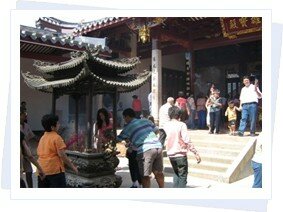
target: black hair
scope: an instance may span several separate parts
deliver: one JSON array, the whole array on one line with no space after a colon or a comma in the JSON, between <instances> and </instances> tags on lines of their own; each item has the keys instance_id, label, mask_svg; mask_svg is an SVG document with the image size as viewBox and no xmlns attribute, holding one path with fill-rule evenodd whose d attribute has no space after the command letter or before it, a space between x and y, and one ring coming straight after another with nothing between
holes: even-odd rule
<instances>
[{"instance_id":1,"label":"black hair","mask_svg":"<svg viewBox=\"0 0 283 212\"><path fill-rule=\"evenodd\" d=\"M134 118L136 115L133 109L132 108L128 108L123 111L123 116L128 116L132 118Z\"/></svg>"},{"instance_id":2,"label":"black hair","mask_svg":"<svg viewBox=\"0 0 283 212\"><path fill-rule=\"evenodd\" d=\"M246 75L244 76L243 77L243 81L245 79L249 79L250 81L250 77Z\"/></svg>"},{"instance_id":3,"label":"black hair","mask_svg":"<svg viewBox=\"0 0 283 212\"><path fill-rule=\"evenodd\" d=\"M178 91L178 96L180 97L184 97L184 92L182 91Z\"/></svg>"},{"instance_id":4,"label":"black hair","mask_svg":"<svg viewBox=\"0 0 283 212\"><path fill-rule=\"evenodd\" d=\"M46 132L50 132L52 131L51 127L56 127L57 123L59 119L57 115L49 114L45 115L44 115L41 120L41 123L43 127Z\"/></svg>"},{"instance_id":5,"label":"black hair","mask_svg":"<svg viewBox=\"0 0 283 212\"><path fill-rule=\"evenodd\" d=\"M27 110L25 110L27 109L21 106L20 109L20 115L23 115L21 114L26 113Z\"/></svg>"},{"instance_id":6,"label":"black hair","mask_svg":"<svg viewBox=\"0 0 283 212\"><path fill-rule=\"evenodd\" d=\"M168 114L171 120L172 119L179 119L181 115L181 111L177 106L173 106L168 109Z\"/></svg>"},{"instance_id":7,"label":"black hair","mask_svg":"<svg viewBox=\"0 0 283 212\"><path fill-rule=\"evenodd\" d=\"M104 115L106 124L108 126L110 122L109 112L104 108L102 108L98 110L97 113L97 123L98 129L101 129L102 128L103 120L101 119L99 114L102 113Z\"/></svg>"},{"instance_id":8,"label":"black hair","mask_svg":"<svg viewBox=\"0 0 283 212\"><path fill-rule=\"evenodd\" d=\"M150 115L147 117L148 119L149 120L154 123L155 123L154 117L151 115Z\"/></svg>"},{"instance_id":9,"label":"black hair","mask_svg":"<svg viewBox=\"0 0 283 212\"><path fill-rule=\"evenodd\" d=\"M228 106L230 104L235 104L233 100L232 100L228 102Z\"/></svg>"}]
</instances>

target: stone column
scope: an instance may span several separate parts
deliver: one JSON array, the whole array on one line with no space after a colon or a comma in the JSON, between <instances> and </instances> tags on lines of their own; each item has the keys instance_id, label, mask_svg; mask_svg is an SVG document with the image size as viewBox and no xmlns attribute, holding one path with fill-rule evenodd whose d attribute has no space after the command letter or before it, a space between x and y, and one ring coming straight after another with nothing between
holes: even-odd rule
<instances>
[{"instance_id":1,"label":"stone column","mask_svg":"<svg viewBox=\"0 0 283 212\"><path fill-rule=\"evenodd\" d=\"M117 134L117 98L118 92L117 94L117 90L116 88L113 94L112 93L113 101L113 114L112 112L113 120L113 127L114 135L116 138Z\"/></svg>"},{"instance_id":2,"label":"stone column","mask_svg":"<svg viewBox=\"0 0 283 212\"><path fill-rule=\"evenodd\" d=\"M156 121L157 123L159 120L159 109L162 103L162 56L160 48L160 42L156 39L152 39L152 77L151 81L152 101L152 115Z\"/></svg>"},{"instance_id":3,"label":"stone column","mask_svg":"<svg viewBox=\"0 0 283 212\"><path fill-rule=\"evenodd\" d=\"M78 129L79 125L78 127L79 121L79 102L80 96L78 95L73 95L73 97L75 100L75 133L78 137L79 135ZM78 141L77 143L77 148L78 146Z\"/></svg>"},{"instance_id":4,"label":"stone column","mask_svg":"<svg viewBox=\"0 0 283 212\"><path fill-rule=\"evenodd\" d=\"M92 147L92 142L93 126L92 113L92 109L93 101L92 103L93 91L93 84L91 81L89 84L89 93L87 97L87 129L87 133L86 148L86 152L91 151Z\"/></svg>"},{"instance_id":5,"label":"stone column","mask_svg":"<svg viewBox=\"0 0 283 212\"><path fill-rule=\"evenodd\" d=\"M136 57L137 55L137 41L138 43L137 39L137 35L134 33L132 33L131 36L130 43L131 49L131 53L130 57Z\"/></svg>"},{"instance_id":6,"label":"stone column","mask_svg":"<svg viewBox=\"0 0 283 212\"><path fill-rule=\"evenodd\" d=\"M55 115L56 115L56 100L58 97L54 88L52 95L52 107L51 111L52 109L52 114Z\"/></svg>"},{"instance_id":7,"label":"stone column","mask_svg":"<svg viewBox=\"0 0 283 212\"><path fill-rule=\"evenodd\" d=\"M103 95L102 94L98 94L97 96L96 94L96 104L98 109L99 109L103 107Z\"/></svg>"}]
</instances>

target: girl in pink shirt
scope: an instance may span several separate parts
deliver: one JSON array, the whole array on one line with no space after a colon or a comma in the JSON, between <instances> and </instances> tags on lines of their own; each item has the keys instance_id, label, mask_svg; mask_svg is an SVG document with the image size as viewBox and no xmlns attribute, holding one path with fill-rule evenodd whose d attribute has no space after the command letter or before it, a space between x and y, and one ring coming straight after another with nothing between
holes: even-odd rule
<instances>
[{"instance_id":1,"label":"girl in pink shirt","mask_svg":"<svg viewBox=\"0 0 283 212\"><path fill-rule=\"evenodd\" d=\"M166 139L165 144L168 156L171 164L174 171L173 183L173 187L177 188L182 188L186 187L187 182L188 168L187 153L189 151L193 152L198 163L200 163L201 159L197 151L192 143L188 134L187 127L185 123L179 121L181 113L180 109L176 106L172 106L168 112L171 120L164 125L164 129L166 133Z\"/></svg>"}]
</instances>

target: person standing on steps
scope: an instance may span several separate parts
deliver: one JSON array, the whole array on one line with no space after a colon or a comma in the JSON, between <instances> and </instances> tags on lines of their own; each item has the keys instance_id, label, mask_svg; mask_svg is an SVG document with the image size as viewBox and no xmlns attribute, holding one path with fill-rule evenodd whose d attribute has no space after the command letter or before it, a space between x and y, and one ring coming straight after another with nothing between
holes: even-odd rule
<instances>
[{"instance_id":1,"label":"person standing on steps","mask_svg":"<svg viewBox=\"0 0 283 212\"><path fill-rule=\"evenodd\" d=\"M258 80L256 79L254 84L251 84L250 79L247 75L243 77L243 82L244 86L241 90L240 97L240 105L239 109L241 110L241 117L240 124L238 130L238 134L239 136L243 136L247 125L247 122L250 121L250 136L255 136L256 128L256 124L258 108L258 99L262 98L262 94L259 88L258 84Z\"/></svg>"},{"instance_id":2,"label":"person standing on steps","mask_svg":"<svg viewBox=\"0 0 283 212\"><path fill-rule=\"evenodd\" d=\"M173 184L173 188L185 188L187 183L188 167L188 162L187 155L188 151L193 152L197 161L197 163L201 163L201 158L198 153L191 141L188 132L186 124L180 121L181 112L179 108L175 106L169 107L169 116L171 120L164 125L164 127L166 134L166 140L165 144L167 152L169 159L174 171Z\"/></svg>"},{"instance_id":3,"label":"person standing on steps","mask_svg":"<svg viewBox=\"0 0 283 212\"><path fill-rule=\"evenodd\" d=\"M170 118L168 112L169 108L173 106L174 104L174 98L172 97L168 97L166 103L160 107L159 112L159 141L164 145L166 134L164 130L164 124L170 121Z\"/></svg>"}]
</instances>

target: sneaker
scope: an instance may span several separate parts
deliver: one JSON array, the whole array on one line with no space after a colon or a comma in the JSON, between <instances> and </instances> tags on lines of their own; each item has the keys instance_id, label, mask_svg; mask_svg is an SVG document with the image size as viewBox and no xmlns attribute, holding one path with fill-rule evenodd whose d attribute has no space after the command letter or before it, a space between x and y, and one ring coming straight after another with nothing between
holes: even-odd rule
<instances>
[{"instance_id":1,"label":"sneaker","mask_svg":"<svg viewBox=\"0 0 283 212\"><path fill-rule=\"evenodd\" d=\"M213 134L213 132L209 131L209 134Z\"/></svg>"},{"instance_id":2,"label":"sneaker","mask_svg":"<svg viewBox=\"0 0 283 212\"><path fill-rule=\"evenodd\" d=\"M138 186L134 185L133 185L129 188L138 188Z\"/></svg>"},{"instance_id":3,"label":"sneaker","mask_svg":"<svg viewBox=\"0 0 283 212\"><path fill-rule=\"evenodd\" d=\"M254 133L250 133L251 138L252 137L255 137L257 135Z\"/></svg>"}]
</instances>

